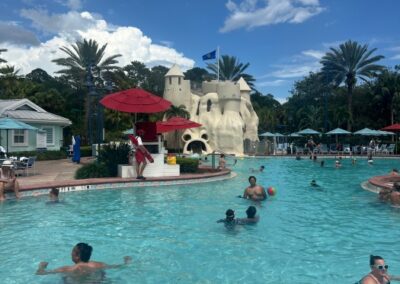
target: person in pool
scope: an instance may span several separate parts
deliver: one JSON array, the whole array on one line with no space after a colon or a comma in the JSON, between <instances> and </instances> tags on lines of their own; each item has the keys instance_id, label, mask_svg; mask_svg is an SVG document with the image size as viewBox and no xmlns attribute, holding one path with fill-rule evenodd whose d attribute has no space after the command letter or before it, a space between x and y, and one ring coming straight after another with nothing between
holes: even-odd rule
<instances>
[{"instance_id":1,"label":"person in pool","mask_svg":"<svg viewBox=\"0 0 400 284\"><path fill-rule=\"evenodd\" d=\"M259 172L263 172L265 168L265 166L263 165L258 169L250 168L250 170L252 173Z\"/></svg>"},{"instance_id":2,"label":"person in pool","mask_svg":"<svg viewBox=\"0 0 400 284\"><path fill-rule=\"evenodd\" d=\"M256 177L254 176L250 176L248 180L249 180L250 186L249 186L246 188L242 197L246 199L250 199L254 201L260 201L265 200L267 199L267 195L265 189L261 186L256 184Z\"/></svg>"},{"instance_id":3,"label":"person in pool","mask_svg":"<svg viewBox=\"0 0 400 284\"><path fill-rule=\"evenodd\" d=\"M36 272L37 275L42 275L60 273L76 273L82 275L89 274L97 270L104 269L113 268L117 268L130 263L132 259L128 256L124 257L124 264L111 265L101 262L94 261L90 261L91 256L93 248L86 243L79 243L75 245L71 253L72 261L76 264L69 266L65 266L52 270L46 270L49 262L40 262L38 269Z\"/></svg>"},{"instance_id":4,"label":"person in pool","mask_svg":"<svg viewBox=\"0 0 400 284\"><path fill-rule=\"evenodd\" d=\"M50 192L49 193L49 201L46 202L47 204L60 203L59 198L59 189L57 188L51 188Z\"/></svg>"},{"instance_id":5,"label":"person in pool","mask_svg":"<svg viewBox=\"0 0 400 284\"><path fill-rule=\"evenodd\" d=\"M319 187L319 186L315 180L313 179L310 184L312 187Z\"/></svg>"},{"instance_id":6,"label":"person in pool","mask_svg":"<svg viewBox=\"0 0 400 284\"><path fill-rule=\"evenodd\" d=\"M249 206L247 210L246 211L247 218L240 218L238 219L238 223L243 225L248 224L253 224L258 222L259 220L259 216L256 216L257 211L255 206Z\"/></svg>"},{"instance_id":7,"label":"person in pool","mask_svg":"<svg viewBox=\"0 0 400 284\"><path fill-rule=\"evenodd\" d=\"M392 277L387 274L387 271L389 267L385 263L384 259L382 257L378 256L370 255L370 264L371 272L362 278L358 283L359 284L389 284L391 279L396 280L397 280L397 277Z\"/></svg>"},{"instance_id":8,"label":"person in pool","mask_svg":"<svg viewBox=\"0 0 400 284\"><path fill-rule=\"evenodd\" d=\"M389 199L392 205L400 205L400 183L396 182L393 186L393 190L390 191Z\"/></svg>"},{"instance_id":9,"label":"person in pool","mask_svg":"<svg viewBox=\"0 0 400 284\"><path fill-rule=\"evenodd\" d=\"M238 223L238 221L239 220L235 219L235 214L234 210L230 209L229 208L226 212L226 217L225 219L221 219L216 222L219 223L224 223L226 225L234 225Z\"/></svg>"}]
</instances>

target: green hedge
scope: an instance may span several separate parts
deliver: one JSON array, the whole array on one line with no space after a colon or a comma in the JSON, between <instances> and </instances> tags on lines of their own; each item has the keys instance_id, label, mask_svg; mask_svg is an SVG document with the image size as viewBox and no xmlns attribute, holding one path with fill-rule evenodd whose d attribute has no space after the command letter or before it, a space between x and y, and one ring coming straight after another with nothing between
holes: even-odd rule
<instances>
[{"instance_id":1,"label":"green hedge","mask_svg":"<svg viewBox=\"0 0 400 284\"><path fill-rule=\"evenodd\" d=\"M59 151L30 151L16 152L12 152L8 153L8 157L16 156L21 157L29 157L36 156L38 161L51 160L56 160L63 159L67 158L67 154L65 150L61 150Z\"/></svg>"},{"instance_id":2,"label":"green hedge","mask_svg":"<svg viewBox=\"0 0 400 284\"><path fill-rule=\"evenodd\" d=\"M92 155L92 150L91 146L81 146L80 149L81 153L81 157L91 157Z\"/></svg>"},{"instance_id":3,"label":"green hedge","mask_svg":"<svg viewBox=\"0 0 400 284\"><path fill-rule=\"evenodd\" d=\"M180 172L183 173L195 173L198 171L199 161L198 159L189 158L177 157L176 161L180 166Z\"/></svg>"},{"instance_id":4,"label":"green hedge","mask_svg":"<svg viewBox=\"0 0 400 284\"><path fill-rule=\"evenodd\" d=\"M127 144L121 143L119 145L113 144L109 144L102 146L99 154L98 161L106 166L108 170L109 175L112 177L116 177L118 174L118 164L128 164L129 160L128 155L131 147Z\"/></svg>"},{"instance_id":5,"label":"green hedge","mask_svg":"<svg viewBox=\"0 0 400 284\"><path fill-rule=\"evenodd\" d=\"M108 177L110 176L108 170L108 169L105 164L96 162L92 162L94 163L87 164L78 169L76 173L75 174L75 178L77 179L98 178Z\"/></svg>"}]
</instances>

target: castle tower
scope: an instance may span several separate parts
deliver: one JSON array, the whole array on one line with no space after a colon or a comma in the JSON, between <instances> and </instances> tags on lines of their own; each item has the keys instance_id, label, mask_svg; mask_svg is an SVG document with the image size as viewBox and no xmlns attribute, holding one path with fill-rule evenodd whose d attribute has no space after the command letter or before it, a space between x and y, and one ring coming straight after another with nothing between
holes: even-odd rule
<instances>
[{"instance_id":1,"label":"castle tower","mask_svg":"<svg viewBox=\"0 0 400 284\"><path fill-rule=\"evenodd\" d=\"M223 107L224 111L233 111L239 113L240 111L240 103L241 99L240 88L239 84L237 84L231 81L221 81L223 82L218 82L217 89L218 96L220 101L220 105Z\"/></svg>"},{"instance_id":2,"label":"castle tower","mask_svg":"<svg viewBox=\"0 0 400 284\"><path fill-rule=\"evenodd\" d=\"M184 76L182 72L178 66L175 63L170 69L165 76L165 85L163 97L164 99L168 100L175 106L185 105L186 110L190 111L191 107L191 99L190 84L190 80L184 80Z\"/></svg>"},{"instance_id":3,"label":"castle tower","mask_svg":"<svg viewBox=\"0 0 400 284\"><path fill-rule=\"evenodd\" d=\"M237 81L237 85L238 83L240 87L240 93L242 97L246 99L250 102L250 93L251 89L248 85L247 82L242 78L244 77L239 77L241 78Z\"/></svg>"}]
</instances>

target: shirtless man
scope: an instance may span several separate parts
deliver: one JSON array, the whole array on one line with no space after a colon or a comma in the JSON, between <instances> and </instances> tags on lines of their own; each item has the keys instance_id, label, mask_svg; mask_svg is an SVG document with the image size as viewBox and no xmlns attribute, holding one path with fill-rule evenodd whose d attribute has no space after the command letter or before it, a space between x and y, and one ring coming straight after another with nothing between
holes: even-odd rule
<instances>
[{"instance_id":1,"label":"shirtless man","mask_svg":"<svg viewBox=\"0 0 400 284\"><path fill-rule=\"evenodd\" d=\"M130 263L131 261L131 257L127 256L124 257L124 264L111 265L101 262L94 261L90 261L92 251L92 247L85 243L78 243L73 249L71 253L72 260L75 264L71 266L65 266L52 270L46 270L49 262L41 262L36 273L38 275L42 275L60 273L74 273L82 275L89 274L101 269L113 268L117 268Z\"/></svg>"},{"instance_id":2,"label":"shirtless man","mask_svg":"<svg viewBox=\"0 0 400 284\"><path fill-rule=\"evenodd\" d=\"M257 213L256 207L250 205L246 211L247 218L243 218L237 219L239 224L243 225L248 224L253 224L258 222L259 220L259 216L255 214Z\"/></svg>"},{"instance_id":3,"label":"shirtless man","mask_svg":"<svg viewBox=\"0 0 400 284\"><path fill-rule=\"evenodd\" d=\"M393 189L390 193L389 199L392 205L400 205L400 183L396 182L397 183L394 183Z\"/></svg>"},{"instance_id":4,"label":"shirtless man","mask_svg":"<svg viewBox=\"0 0 400 284\"><path fill-rule=\"evenodd\" d=\"M223 154L220 155L220 156L218 169L223 170L221 169L225 169L226 165L225 155Z\"/></svg>"},{"instance_id":5,"label":"shirtless man","mask_svg":"<svg viewBox=\"0 0 400 284\"><path fill-rule=\"evenodd\" d=\"M261 186L256 184L256 177L254 176L250 176L248 180L249 180L250 186L247 187L244 192L243 197L243 198L250 199L254 201L261 201L267 199L267 195L265 189Z\"/></svg>"}]
</instances>

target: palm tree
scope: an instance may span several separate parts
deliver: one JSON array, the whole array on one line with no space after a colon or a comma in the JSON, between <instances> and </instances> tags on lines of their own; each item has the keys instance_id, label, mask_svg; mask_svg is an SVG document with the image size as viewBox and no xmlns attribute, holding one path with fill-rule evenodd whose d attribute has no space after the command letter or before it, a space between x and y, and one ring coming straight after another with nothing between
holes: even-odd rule
<instances>
[{"instance_id":1,"label":"palm tree","mask_svg":"<svg viewBox=\"0 0 400 284\"><path fill-rule=\"evenodd\" d=\"M376 50L376 48L369 50L366 44L362 46L357 42L349 40L349 41L339 45L339 48L330 48L330 52L327 52L323 57L320 62L323 65L322 70L323 75L331 82L332 82L337 86L344 82L347 88L348 104L348 109L349 117L347 123L347 127L348 131L351 131L353 121L352 102L353 91L357 82L357 78L361 79L365 81L375 75L375 72L382 70L384 66L373 64L385 57L380 55L375 56L371 56Z\"/></svg>"},{"instance_id":2,"label":"palm tree","mask_svg":"<svg viewBox=\"0 0 400 284\"><path fill-rule=\"evenodd\" d=\"M99 77L103 71L107 71L118 68L115 64L119 62L115 59L122 55L117 54L104 58L107 45L107 43L100 47L96 41L91 39L89 40L84 39L83 41L78 41L70 48L64 47L59 48L69 56L65 58L60 58L52 60L54 63L67 68L57 71L57 73L65 75L77 83L84 84L89 68L91 68Z\"/></svg>"},{"instance_id":3,"label":"palm tree","mask_svg":"<svg viewBox=\"0 0 400 284\"><path fill-rule=\"evenodd\" d=\"M382 101L388 105L390 114L390 124L394 124L394 101L399 99L400 95L400 73L396 71L384 70L378 77L376 81L375 90L376 96Z\"/></svg>"},{"instance_id":4,"label":"palm tree","mask_svg":"<svg viewBox=\"0 0 400 284\"><path fill-rule=\"evenodd\" d=\"M167 110L164 113L165 120L176 116L181 117L186 119L190 119L190 113L186 110L186 106L184 105L177 106L171 105L171 107Z\"/></svg>"},{"instance_id":5,"label":"palm tree","mask_svg":"<svg viewBox=\"0 0 400 284\"><path fill-rule=\"evenodd\" d=\"M83 41L77 41L71 48L65 47L59 48L69 56L65 58L58 58L51 61L66 68L56 72L63 75L78 89L82 89L86 83L89 89L88 95L85 101L85 129L88 130L89 128L91 118L89 114L90 108L96 105L96 98L89 96L90 92L95 91L96 86L104 87L104 81L102 77L106 72L118 68L115 64L119 62L115 59L121 56L120 54L112 55L105 58L105 51L107 43L100 47L96 41L91 39L89 40L84 39ZM87 133L89 139L91 137L92 133Z\"/></svg>"},{"instance_id":6,"label":"palm tree","mask_svg":"<svg viewBox=\"0 0 400 284\"><path fill-rule=\"evenodd\" d=\"M249 67L249 63L244 64L239 62L239 61L236 57L227 55L222 55L219 61L219 79L224 80L238 81L242 76L243 78L252 89L253 89L255 80L253 76L243 72ZM217 77L218 71L218 64L214 63L212 64L208 63L207 68L213 72Z\"/></svg>"}]
</instances>

